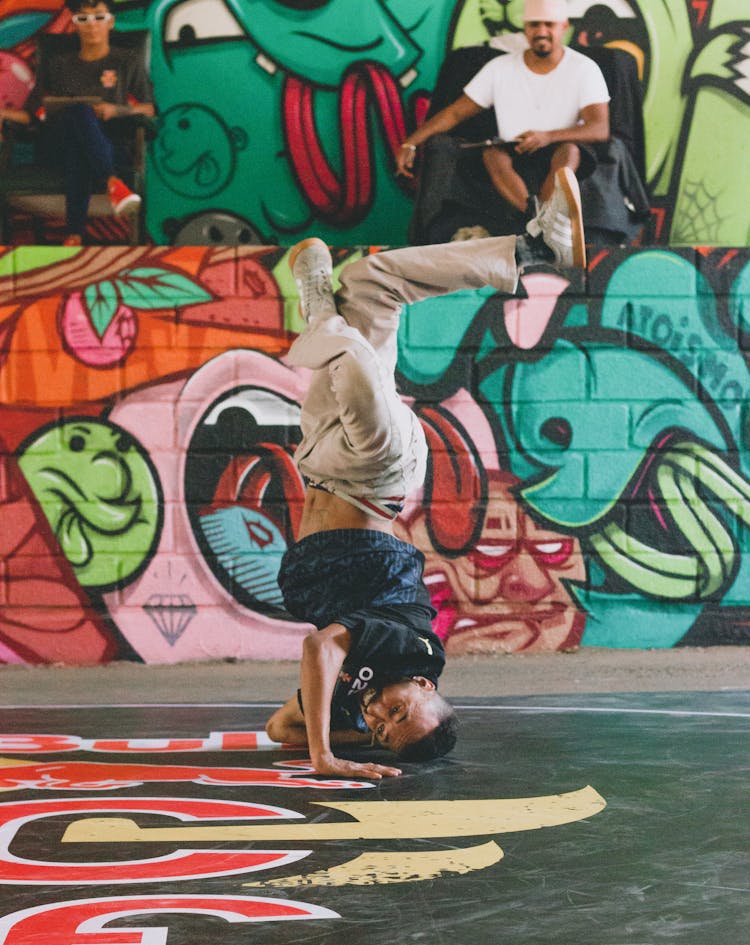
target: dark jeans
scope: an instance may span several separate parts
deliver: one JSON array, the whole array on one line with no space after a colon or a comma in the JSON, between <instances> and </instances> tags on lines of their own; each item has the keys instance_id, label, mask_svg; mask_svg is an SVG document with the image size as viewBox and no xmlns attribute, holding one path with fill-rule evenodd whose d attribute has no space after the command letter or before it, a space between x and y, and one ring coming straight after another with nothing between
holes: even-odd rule
<instances>
[{"instance_id":1,"label":"dark jeans","mask_svg":"<svg viewBox=\"0 0 750 945\"><path fill-rule=\"evenodd\" d=\"M66 205L66 227L69 233L84 234L89 204L92 193L102 188L109 177L115 174L117 165L121 163L120 149L106 134L103 126L89 105L80 104L71 106L52 118L45 130L43 148L44 158L47 163L62 168L64 172Z\"/></svg>"}]
</instances>

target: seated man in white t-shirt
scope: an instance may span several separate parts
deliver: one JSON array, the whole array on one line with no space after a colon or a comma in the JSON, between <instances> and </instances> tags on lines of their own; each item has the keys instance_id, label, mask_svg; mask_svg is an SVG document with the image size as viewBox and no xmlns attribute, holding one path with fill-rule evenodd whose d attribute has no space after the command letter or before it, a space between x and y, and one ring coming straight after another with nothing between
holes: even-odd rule
<instances>
[{"instance_id":1,"label":"seated man in white t-shirt","mask_svg":"<svg viewBox=\"0 0 750 945\"><path fill-rule=\"evenodd\" d=\"M524 11L524 32L529 45L525 50L493 58L471 79L458 99L432 117L403 141L397 160L398 172L411 177L417 147L434 135L448 131L487 108L494 107L498 128L498 142L484 149L483 160L495 188L508 203L526 217L531 236L539 235L538 215L544 214L551 198L556 178L565 182L578 172L582 176L594 169L595 157L589 146L609 139L609 93L601 70L591 59L566 47L562 41L568 25L565 0L526 0Z\"/></svg>"}]
</instances>

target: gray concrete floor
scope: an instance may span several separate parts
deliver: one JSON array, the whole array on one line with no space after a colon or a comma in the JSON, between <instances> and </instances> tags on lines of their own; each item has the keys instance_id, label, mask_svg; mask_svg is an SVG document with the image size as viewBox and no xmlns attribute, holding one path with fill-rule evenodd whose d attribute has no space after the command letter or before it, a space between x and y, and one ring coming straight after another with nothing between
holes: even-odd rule
<instances>
[{"instance_id":1,"label":"gray concrete floor","mask_svg":"<svg viewBox=\"0 0 750 945\"><path fill-rule=\"evenodd\" d=\"M655 692L750 690L750 647L715 647L660 650L626 650L586 648L570 653L455 658L449 661L441 682L441 690L448 698L492 697L581 693ZM120 662L96 667L36 667L0 666L0 706L93 705L164 703L212 704L254 702L281 702L294 692L298 684L298 666L291 662L221 662L168 665L147 665Z\"/></svg>"}]
</instances>

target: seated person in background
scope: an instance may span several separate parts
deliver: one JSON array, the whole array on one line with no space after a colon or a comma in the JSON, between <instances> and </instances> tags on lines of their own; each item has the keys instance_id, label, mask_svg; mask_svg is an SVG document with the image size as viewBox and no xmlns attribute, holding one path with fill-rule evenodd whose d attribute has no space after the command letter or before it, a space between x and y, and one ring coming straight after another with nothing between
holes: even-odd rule
<instances>
[{"instance_id":1,"label":"seated person in background","mask_svg":"<svg viewBox=\"0 0 750 945\"><path fill-rule=\"evenodd\" d=\"M583 178L592 172L597 161L591 144L609 139L609 92L599 67L585 56L564 46L562 41L568 25L565 0L525 0L524 29L529 48L492 59L474 77L457 100L434 115L404 141L397 159L398 172L411 177L417 147L434 135L447 132L487 108L494 107L498 129L498 142L486 147L482 155L490 180L502 198L520 215L532 235L539 235L542 216L547 212L557 171L565 168Z\"/></svg>"},{"instance_id":2,"label":"seated person in background","mask_svg":"<svg viewBox=\"0 0 750 945\"><path fill-rule=\"evenodd\" d=\"M114 25L112 0L69 0L73 23L81 42L77 52L56 56L49 65L46 87L38 83L23 110L0 110L0 118L27 124L38 118L43 120L41 147L43 160L53 166L62 166L65 174L66 218L66 245L80 245L83 241L90 198L95 189L105 183L115 214L132 211L142 199L130 190L118 175L127 169L130 157L125 142L117 136L116 124L110 124L113 119L135 114L153 117L155 113L152 90L143 62L128 50L110 47L110 33ZM46 116L44 106L45 96L94 97L101 99L99 104L72 104Z\"/></svg>"},{"instance_id":3,"label":"seated person in background","mask_svg":"<svg viewBox=\"0 0 750 945\"><path fill-rule=\"evenodd\" d=\"M300 691L270 717L265 729L272 740L308 746L317 773L379 778L401 774L396 766L339 759L332 749L339 743L375 742L406 760L426 760L445 754L456 742L454 709L436 691L445 660L444 647L430 625L435 613L423 580L424 556L415 546L396 538L392 527L408 493L420 487L425 476L427 453L425 434L415 414L399 397L394 378L399 320L403 305L464 289L489 286L514 293L522 267L552 261L568 267L586 256L582 238L572 238L571 218L581 216L577 185L563 186L566 169L561 169L553 190L554 210L540 236L505 236L492 239L394 250L368 256L343 268L340 294L335 299L331 287L332 262L327 246L317 238L304 240L290 253L290 264L299 288L301 311L307 325L288 351L288 362L312 371L301 414L302 440L295 450L295 461L308 487L297 540L284 554L278 579L289 613L318 627L303 643Z\"/></svg>"}]
</instances>

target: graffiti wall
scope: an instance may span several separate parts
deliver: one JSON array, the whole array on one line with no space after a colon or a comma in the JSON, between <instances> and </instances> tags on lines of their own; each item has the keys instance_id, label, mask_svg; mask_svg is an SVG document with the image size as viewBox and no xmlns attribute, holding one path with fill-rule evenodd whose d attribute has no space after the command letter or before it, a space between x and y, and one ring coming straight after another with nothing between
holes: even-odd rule
<instances>
[{"instance_id":1,"label":"graffiti wall","mask_svg":"<svg viewBox=\"0 0 750 945\"><path fill-rule=\"evenodd\" d=\"M116 0L119 29L149 29L152 37L151 71L161 115L159 131L150 151L147 196L149 234L156 244L288 244L311 232L340 245L405 243L413 196L409 182L394 177L394 153L405 134L423 119L441 62L449 49L481 42L521 30L523 0L318 0L312 3L256 0ZM571 40L582 45L607 45L628 51L636 58L645 97L647 172L653 199L655 234L662 243L696 245L747 245L750 241L750 211L743 197L750 136L749 20L746 0L570 0ZM62 0L5 0L0 6L0 102L19 106L30 91L34 32L70 28Z\"/></svg>"},{"instance_id":2,"label":"graffiti wall","mask_svg":"<svg viewBox=\"0 0 750 945\"><path fill-rule=\"evenodd\" d=\"M412 497L398 529L426 555L426 579L449 654L573 649L578 646L647 647L747 642L750 637L750 345L750 250L601 252L573 284L551 270L524 275L515 297L485 288L405 308L399 335L398 384L421 418L431 449L424 492ZM308 629L285 614L276 578L280 557L292 540L304 490L293 462L306 375L284 357L301 324L283 247L43 248L3 249L0 264L0 660L8 663L297 658ZM363 250L335 250L336 273Z\"/></svg>"}]
</instances>

